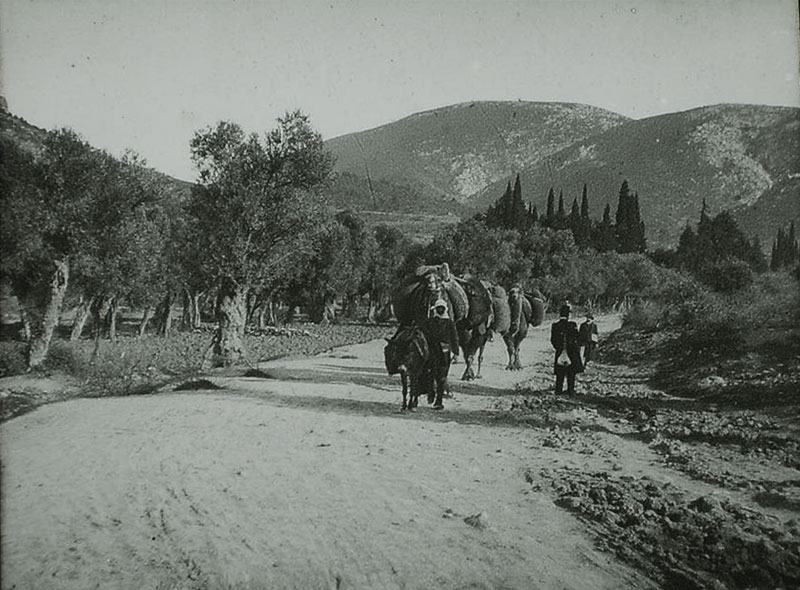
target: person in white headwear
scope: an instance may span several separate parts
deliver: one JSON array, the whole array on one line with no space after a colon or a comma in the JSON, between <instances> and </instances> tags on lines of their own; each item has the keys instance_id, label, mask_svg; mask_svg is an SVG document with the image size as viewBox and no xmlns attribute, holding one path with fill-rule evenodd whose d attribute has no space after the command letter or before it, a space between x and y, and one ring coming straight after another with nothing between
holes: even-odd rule
<instances>
[{"instance_id":1,"label":"person in white headwear","mask_svg":"<svg viewBox=\"0 0 800 590\"><path fill-rule=\"evenodd\" d=\"M432 371L425 380L425 389L427 390L429 402L433 401L434 382L441 381L446 394L449 394L449 388L447 384L447 377L454 353L458 351L459 341L456 327L450 313L450 307L447 301L441 298L436 300L430 308L429 316L422 327L423 332L427 339L431 352L434 357L431 366Z\"/></svg>"}]
</instances>

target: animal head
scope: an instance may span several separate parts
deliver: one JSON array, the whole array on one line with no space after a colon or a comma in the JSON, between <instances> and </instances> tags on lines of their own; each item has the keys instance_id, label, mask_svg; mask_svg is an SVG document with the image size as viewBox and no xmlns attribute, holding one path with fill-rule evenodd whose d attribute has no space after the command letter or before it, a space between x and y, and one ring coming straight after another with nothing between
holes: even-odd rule
<instances>
[{"instance_id":1,"label":"animal head","mask_svg":"<svg viewBox=\"0 0 800 590\"><path fill-rule=\"evenodd\" d=\"M444 319L449 319L448 308L448 302L441 298L438 298L431 307L431 316Z\"/></svg>"},{"instance_id":2,"label":"animal head","mask_svg":"<svg viewBox=\"0 0 800 590\"><path fill-rule=\"evenodd\" d=\"M384 349L385 366L389 375L400 374L417 371L421 367L428 355L427 341L421 330L415 327L404 327L392 338L387 340L387 344Z\"/></svg>"},{"instance_id":3,"label":"animal head","mask_svg":"<svg viewBox=\"0 0 800 590\"><path fill-rule=\"evenodd\" d=\"M443 287L441 277L436 272L432 272L426 275L425 280L426 287L430 295L431 294L436 294L440 293Z\"/></svg>"},{"instance_id":4,"label":"animal head","mask_svg":"<svg viewBox=\"0 0 800 590\"><path fill-rule=\"evenodd\" d=\"M516 299L524 294L522 287L518 284L515 284L510 287L508 291L508 295L509 299Z\"/></svg>"}]
</instances>

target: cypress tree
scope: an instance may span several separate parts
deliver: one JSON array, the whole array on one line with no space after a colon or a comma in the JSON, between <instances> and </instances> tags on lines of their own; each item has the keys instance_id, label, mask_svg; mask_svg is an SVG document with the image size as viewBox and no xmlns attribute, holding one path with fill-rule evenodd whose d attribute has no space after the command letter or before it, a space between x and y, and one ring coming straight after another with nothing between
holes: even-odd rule
<instances>
[{"instance_id":1,"label":"cypress tree","mask_svg":"<svg viewBox=\"0 0 800 590\"><path fill-rule=\"evenodd\" d=\"M580 217L579 206L576 198L574 198L571 206L570 217L570 221L576 224Z\"/></svg>"},{"instance_id":2,"label":"cypress tree","mask_svg":"<svg viewBox=\"0 0 800 590\"><path fill-rule=\"evenodd\" d=\"M618 202L615 217L615 226L617 242L617 250L620 252L633 252L632 243L630 232L631 220L631 197L628 183L625 179L621 186L618 196Z\"/></svg>"},{"instance_id":3,"label":"cypress tree","mask_svg":"<svg viewBox=\"0 0 800 590\"><path fill-rule=\"evenodd\" d=\"M553 187L550 187L547 197L546 213L544 221L547 226L551 225L554 218L555 212L555 198L554 191Z\"/></svg>"},{"instance_id":4,"label":"cypress tree","mask_svg":"<svg viewBox=\"0 0 800 590\"><path fill-rule=\"evenodd\" d=\"M772 246L771 252L770 265L770 269L773 271L777 270L781 264L780 256L781 258L782 236L782 228L780 228Z\"/></svg>"},{"instance_id":5,"label":"cypress tree","mask_svg":"<svg viewBox=\"0 0 800 590\"><path fill-rule=\"evenodd\" d=\"M617 244L614 226L611 219L611 206L607 203L604 209L602 220L595 229L593 242L594 248L601 252L613 251L617 249Z\"/></svg>"},{"instance_id":6,"label":"cypress tree","mask_svg":"<svg viewBox=\"0 0 800 590\"><path fill-rule=\"evenodd\" d=\"M769 266L771 270L777 270L786 266L793 266L799 262L798 258L800 255L800 246L796 238L794 221L792 221L787 231L780 227L772 247L772 252Z\"/></svg>"},{"instance_id":7,"label":"cypress tree","mask_svg":"<svg viewBox=\"0 0 800 590\"><path fill-rule=\"evenodd\" d=\"M521 184L519 172L516 176L515 182L513 190L513 197L515 202L517 201L522 202Z\"/></svg>"},{"instance_id":8,"label":"cypress tree","mask_svg":"<svg viewBox=\"0 0 800 590\"><path fill-rule=\"evenodd\" d=\"M765 258L760 240L758 236L754 235L750 243L750 257L749 261L752 268L759 273L767 270L768 266Z\"/></svg>"},{"instance_id":9,"label":"cypress tree","mask_svg":"<svg viewBox=\"0 0 800 590\"><path fill-rule=\"evenodd\" d=\"M561 190L559 196L558 206L557 217L562 218L566 216L565 208L564 205L563 190Z\"/></svg>"},{"instance_id":10,"label":"cypress tree","mask_svg":"<svg viewBox=\"0 0 800 590\"><path fill-rule=\"evenodd\" d=\"M522 196L521 183L519 174L517 173L513 190L510 211L507 228L516 228L522 231L526 229L530 224L528 218L526 208Z\"/></svg>"},{"instance_id":11,"label":"cypress tree","mask_svg":"<svg viewBox=\"0 0 800 590\"><path fill-rule=\"evenodd\" d=\"M587 191L587 186L585 183L582 190L581 205L581 209L580 213L582 218L589 219L589 211Z\"/></svg>"},{"instance_id":12,"label":"cypress tree","mask_svg":"<svg viewBox=\"0 0 800 590\"><path fill-rule=\"evenodd\" d=\"M632 195L626 179L621 185L616 216L616 226L617 248L620 253L633 252L644 252L646 248L645 229L644 224L641 220L639 209L638 194Z\"/></svg>"},{"instance_id":13,"label":"cypress tree","mask_svg":"<svg viewBox=\"0 0 800 590\"><path fill-rule=\"evenodd\" d=\"M641 218L640 212L638 192L634 196L631 207L631 224L632 242L635 252L644 253L647 249L645 233L645 225Z\"/></svg>"}]
</instances>

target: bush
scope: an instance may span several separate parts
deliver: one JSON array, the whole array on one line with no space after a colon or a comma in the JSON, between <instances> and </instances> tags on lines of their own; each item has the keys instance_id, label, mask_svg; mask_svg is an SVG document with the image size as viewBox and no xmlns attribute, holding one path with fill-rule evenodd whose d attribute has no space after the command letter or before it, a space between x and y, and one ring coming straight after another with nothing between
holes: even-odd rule
<instances>
[{"instance_id":1,"label":"bush","mask_svg":"<svg viewBox=\"0 0 800 590\"><path fill-rule=\"evenodd\" d=\"M735 322L735 318L728 317L719 319L711 318L701 321L685 330L676 342L685 356L697 357L698 364L705 364L700 356L705 355L708 359L712 359L741 352L743 346L745 342L744 335L744 327Z\"/></svg>"},{"instance_id":2,"label":"bush","mask_svg":"<svg viewBox=\"0 0 800 590\"><path fill-rule=\"evenodd\" d=\"M648 302L637 302L626 312L623 318L623 327L643 331L649 331L654 330L659 327L659 323L663 313L663 306L659 304Z\"/></svg>"},{"instance_id":3,"label":"bush","mask_svg":"<svg viewBox=\"0 0 800 590\"><path fill-rule=\"evenodd\" d=\"M21 374L26 371L26 346L24 343L15 341L2 341L0 344L0 377Z\"/></svg>"},{"instance_id":4,"label":"bush","mask_svg":"<svg viewBox=\"0 0 800 590\"><path fill-rule=\"evenodd\" d=\"M712 266L704 267L700 272L703 281L713 290L723 293L732 293L749 287L754 282L754 274L750 266L745 261L733 258L727 258Z\"/></svg>"},{"instance_id":5,"label":"bush","mask_svg":"<svg viewBox=\"0 0 800 590\"><path fill-rule=\"evenodd\" d=\"M662 325L675 328L681 333L676 345L685 353L695 355L702 353L712 357L735 354L748 349L756 349L768 342L778 340L788 352L792 348L786 340L791 338L790 334L792 327L800 325L800 307L798 303L798 284L784 273L768 273L756 277L749 287L730 293L700 291L680 304L666 307L662 316Z\"/></svg>"}]
</instances>

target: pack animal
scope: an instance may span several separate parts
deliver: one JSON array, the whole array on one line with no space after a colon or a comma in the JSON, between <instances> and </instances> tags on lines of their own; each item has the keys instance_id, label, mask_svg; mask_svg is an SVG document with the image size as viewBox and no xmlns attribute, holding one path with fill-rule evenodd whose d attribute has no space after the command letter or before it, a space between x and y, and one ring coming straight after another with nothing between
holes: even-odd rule
<instances>
[{"instance_id":1,"label":"pack animal","mask_svg":"<svg viewBox=\"0 0 800 590\"><path fill-rule=\"evenodd\" d=\"M417 407L420 394L428 393L428 403L434 403L434 409L443 408L443 398L447 385L447 375L449 371L450 358L439 349L440 343L431 343L421 328L414 326L401 326L392 338L388 339L384 351L385 365L389 375L400 374L402 385L402 410L413 410Z\"/></svg>"},{"instance_id":2,"label":"pack animal","mask_svg":"<svg viewBox=\"0 0 800 590\"><path fill-rule=\"evenodd\" d=\"M522 366L519 353L520 345L527 335L529 325L537 326L542 323L544 315L544 299L539 291L534 289L530 294L526 295L521 286L515 283L508 291L508 305L510 313L510 323L508 329L503 336L508 355L508 364L505 370L521 370Z\"/></svg>"},{"instance_id":3,"label":"pack animal","mask_svg":"<svg viewBox=\"0 0 800 590\"><path fill-rule=\"evenodd\" d=\"M465 293L468 304L467 314L456 323L459 340L466 366L461 379L466 380L479 379L485 346L488 340L494 319L493 303L490 291L485 283L470 275L456 278L456 282ZM472 367L477 364L477 371Z\"/></svg>"}]
</instances>

